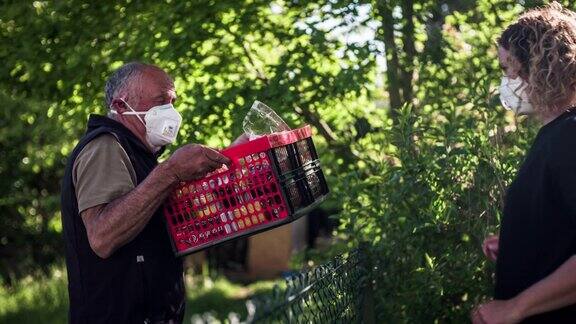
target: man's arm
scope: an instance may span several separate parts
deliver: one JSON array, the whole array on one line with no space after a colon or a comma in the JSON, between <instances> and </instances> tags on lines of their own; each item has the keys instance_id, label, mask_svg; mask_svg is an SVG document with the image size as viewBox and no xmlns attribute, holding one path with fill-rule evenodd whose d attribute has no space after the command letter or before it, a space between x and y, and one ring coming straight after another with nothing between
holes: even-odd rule
<instances>
[{"instance_id":1,"label":"man's arm","mask_svg":"<svg viewBox=\"0 0 576 324\"><path fill-rule=\"evenodd\" d=\"M187 145L177 150L167 161L160 164L149 174L147 178L130 192L108 203L89 208L82 212L81 216L87 231L88 239L91 247L100 258L107 258L117 249L130 241L141 232L152 216L176 184L180 181L202 178L208 173L230 162L227 158L215 151L200 145Z\"/></svg>"},{"instance_id":2,"label":"man's arm","mask_svg":"<svg viewBox=\"0 0 576 324\"><path fill-rule=\"evenodd\" d=\"M80 214L87 230L90 245L94 252L102 258L107 258L119 247L132 240L142 230L156 210L162 203L177 182L176 178L168 172L166 162L158 165L141 184L128 193L107 204L102 204L85 210Z\"/></svg>"},{"instance_id":3,"label":"man's arm","mask_svg":"<svg viewBox=\"0 0 576 324\"><path fill-rule=\"evenodd\" d=\"M576 256L572 256L550 275L530 287L518 295L514 298L507 300L494 300L484 304L480 305L472 315L473 323L516 323L528 317L561 308L569 305L576 304Z\"/></svg>"}]
</instances>

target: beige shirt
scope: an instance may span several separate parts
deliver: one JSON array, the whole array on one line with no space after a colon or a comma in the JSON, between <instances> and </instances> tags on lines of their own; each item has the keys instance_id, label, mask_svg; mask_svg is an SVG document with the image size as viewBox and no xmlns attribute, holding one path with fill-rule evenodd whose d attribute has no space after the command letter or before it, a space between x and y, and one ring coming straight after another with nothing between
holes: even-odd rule
<instances>
[{"instance_id":1,"label":"beige shirt","mask_svg":"<svg viewBox=\"0 0 576 324\"><path fill-rule=\"evenodd\" d=\"M98 205L108 203L119 197L124 195L132 190L136 186L137 180L135 170L127 154L114 135L110 134L103 134L90 141L82 150L77 157L73 166L72 176L77 200L79 212Z\"/></svg>"}]
</instances>

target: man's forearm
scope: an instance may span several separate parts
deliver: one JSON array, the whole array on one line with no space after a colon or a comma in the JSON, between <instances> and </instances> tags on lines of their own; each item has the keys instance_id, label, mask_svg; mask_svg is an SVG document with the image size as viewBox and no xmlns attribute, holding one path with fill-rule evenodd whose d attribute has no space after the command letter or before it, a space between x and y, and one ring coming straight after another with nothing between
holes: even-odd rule
<instances>
[{"instance_id":1,"label":"man's forearm","mask_svg":"<svg viewBox=\"0 0 576 324\"><path fill-rule=\"evenodd\" d=\"M555 271L545 278L530 287L514 298L524 318L534 315L558 309L569 305L576 304L576 256L572 256Z\"/></svg>"},{"instance_id":2,"label":"man's forearm","mask_svg":"<svg viewBox=\"0 0 576 324\"><path fill-rule=\"evenodd\" d=\"M97 216L92 219L92 223L90 227L96 232L92 233L97 239L103 252L100 253L105 257L111 254L117 249L133 239L146 225L154 213L163 202L171 190L177 182L175 178L171 176L167 169L169 166L165 163L161 163L151 172L145 180L130 192L104 206L100 211Z\"/></svg>"}]
</instances>

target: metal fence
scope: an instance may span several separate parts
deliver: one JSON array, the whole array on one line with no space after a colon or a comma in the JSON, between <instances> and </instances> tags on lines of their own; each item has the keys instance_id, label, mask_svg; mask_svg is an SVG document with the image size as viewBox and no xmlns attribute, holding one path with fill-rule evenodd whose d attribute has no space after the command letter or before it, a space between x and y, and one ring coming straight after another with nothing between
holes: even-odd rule
<instances>
[{"instance_id":1,"label":"metal fence","mask_svg":"<svg viewBox=\"0 0 576 324\"><path fill-rule=\"evenodd\" d=\"M235 323L368 323L374 322L372 294L368 257L363 249L357 249L348 253L338 256L326 263L308 271L301 272L286 279L285 285L276 285L272 292L253 296L246 301L247 317L242 319L235 313L230 313L226 322ZM192 324L206 323L218 321L209 314L192 316Z\"/></svg>"}]
</instances>

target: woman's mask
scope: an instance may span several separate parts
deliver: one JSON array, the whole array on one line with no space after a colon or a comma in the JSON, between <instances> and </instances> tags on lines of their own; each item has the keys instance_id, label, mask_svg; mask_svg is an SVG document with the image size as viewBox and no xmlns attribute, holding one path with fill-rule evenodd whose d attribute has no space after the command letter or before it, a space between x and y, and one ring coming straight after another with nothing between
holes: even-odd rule
<instances>
[{"instance_id":1,"label":"woman's mask","mask_svg":"<svg viewBox=\"0 0 576 324\"><path fill-rule=\"evenodd\" d=\"M526 89L526 84L522 81L520 77L513 79L503 75L499 89L500 91L500 100L505 108L512 111L517 115L526 115L534 113L534 108L529 99Z\"/></svg>"}]
</instances>

